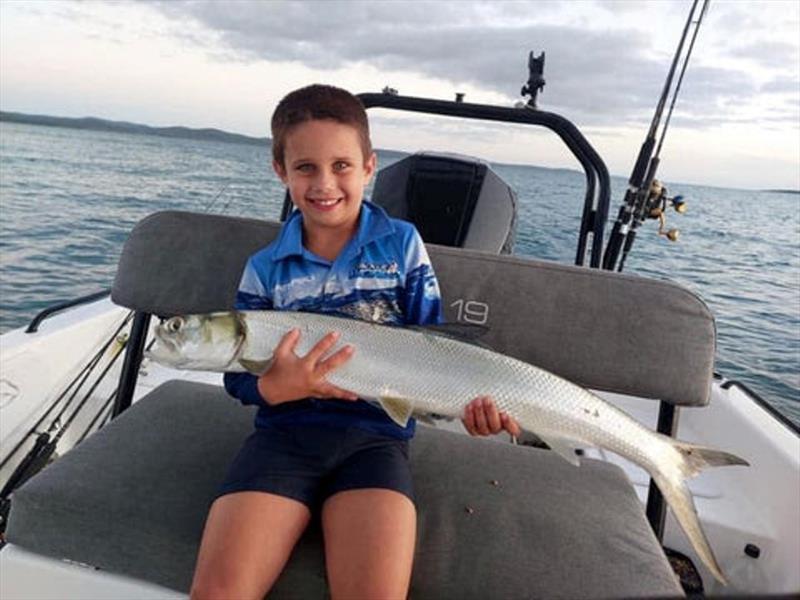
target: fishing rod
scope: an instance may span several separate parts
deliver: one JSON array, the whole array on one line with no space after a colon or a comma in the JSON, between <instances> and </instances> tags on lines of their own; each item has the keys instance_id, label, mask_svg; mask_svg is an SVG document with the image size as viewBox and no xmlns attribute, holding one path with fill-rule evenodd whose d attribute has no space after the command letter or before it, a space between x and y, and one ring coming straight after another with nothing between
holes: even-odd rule
<instances>
[{"instance_id":1,"label":"fishing rod","mask_svg":"<svg viewBox=\"0 0 800 600\"><path fill-rule=\"evenodd\" d=\"M671 117L689 60L691 56L701 23L707 11L710 0L704 0L698 12L699 0L694 0L645 140L642 145L629 180L624 200L612 229L604 255L602 268L622 272L625 260L635 240L637 228L648 218L659 219L659 234L675 242L679 233L677 229L665 230L667 208L671 206L679 213L684 213L687 208L682 196L668 197L666 188L655 178L660 162L660 154ZM656 136L688 34L694 24L694 30L680 72L657 146Z\"/></svg>"},{"instance_id":2,"label":"fishing rod","mask_svg":"<svg viewBox=\"0 0 800 600\"><path fill-rule=\"evenodd\" d=\"M0 485L0 537L4 531L10 509L10 495L16 489L45 466L51 459L62 437L76 419L95 391L117 361L127 343L127 334L122 333L133 317L133 311L129 311L122 322L81 370L66 386L28 432L5 457L0 463L0 469L6 466L11 460L30 439L35 436L33 445L14 469L4 484ZM77 441L81 443L91 432L116 396L118 391L114 391L106 400ZM110 359L87 391L82 390L113 344L118 344ZM209 213L219 199L228 189L230 182L225 182L203 209L203 213ZM80 393L84 394L67 418L67 412ZM55 416L50 415L63 400L64 404ZM107 413L100 426L106 423L111 413ZM223 207L223 214L230 202L230 198ZM108 292L104 292L97 297L105 296ZM37 331L29 326L29 332ZM49 418L49 424L42 430ZM34 322L38 324L38 315ZM151 339L150 346L155 342Z\"/></svg>"}]
</instances>

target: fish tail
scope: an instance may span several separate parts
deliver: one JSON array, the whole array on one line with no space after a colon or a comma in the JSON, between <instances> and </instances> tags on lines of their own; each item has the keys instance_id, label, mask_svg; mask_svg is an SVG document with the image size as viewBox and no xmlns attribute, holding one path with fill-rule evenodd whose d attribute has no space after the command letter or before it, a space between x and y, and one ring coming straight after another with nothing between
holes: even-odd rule
<instances>
[{"instance_id":1,"label":"fish tail","mask_svg":"<svg viewBox=\"0 0 800 600\"><path fill-rule=\"evenodd\" d=\"M720 583L727 586L727 581L717 561L700 523L692 495L686 483L686 479L696 476L704 469L709 467L739 465L749 465L746 461L736 455L706 447L670 440L671 444L680 454L679 467L680 477L672 478L662 475L654 475L654 479L672 510L678 522L688 537L695 550L702 561Z\"/></svg>"},{"instance_id":2,"label":"fish tail","mask_svg":"<svg viewBox=\"0 0 800 600\"><path fill-rule=\"evenodd\" d=\"M688 537L693 547L702 561L718 581L727 586L727 581L717 561L700 523L691 493L683 480L676 483L661 477L654 477L655 481L664 496L679 524Z\"/></svg>"}]
</instances>

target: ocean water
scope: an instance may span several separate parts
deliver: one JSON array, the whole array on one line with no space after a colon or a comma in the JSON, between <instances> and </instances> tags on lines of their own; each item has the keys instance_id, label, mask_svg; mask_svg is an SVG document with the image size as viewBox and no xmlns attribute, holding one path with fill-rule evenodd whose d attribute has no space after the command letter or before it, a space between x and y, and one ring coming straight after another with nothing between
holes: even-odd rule
<instances>
[{"instance_id":1,"label":"ocean water","mask_svg":"<svg viewBox=\"0 0 800 600\"><path fill-rule=\"evenodd\" d=\"M0 122L0 333L25 325L41 308L110 287L121 247L134 223L156 210L177 209L278 219L284 188L270 170L268 148L246 144L178 139ZM718 335L717 372L743 382L800 424L800 195L671 184L669 192L684 194L690 208L686 215L669 214L669 226L682 229L680 240L674 244L657 235L654 222L641 229L624 271L678 282L698 293L715 313ZM494 165L497 173L518 191L520 209L516 253L569 263L573 263L584 192L582 173L525 166ZM623 178L613 178L610 217L614 217L627 184ZM398 158L395 153L378 154L382 167Z\"/></svg>"}]
</instances>

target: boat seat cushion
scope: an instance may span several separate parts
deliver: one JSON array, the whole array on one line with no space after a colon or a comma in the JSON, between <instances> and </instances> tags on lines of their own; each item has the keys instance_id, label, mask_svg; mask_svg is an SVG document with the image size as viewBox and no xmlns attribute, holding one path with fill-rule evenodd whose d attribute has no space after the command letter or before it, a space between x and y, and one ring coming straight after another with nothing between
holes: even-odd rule
<instances>
[{"instance_id":1,"label":"boat seat cushion","mask_svg":"<svg viewBox=\"0 0 800 600\"><path fill-rule=\"evenodd\" d=\"M587 268L439 246L428 246L441 288L447 322L463 321L488 327L483 341L496 350L548 370L588 388L660 400L677 405L705 405L709 401L715 350L715 321L705 304L693 293L675 283ZM281 225L275 222L173 211L151 214L135 227L123 249L111 298L122 306L162 316L231 309L246 258L275 238Z\"/></svg>"},{"instance_id":2,"label":"boat seat cushion","mask_svg":"<svg viewBox=\"0 0 800 600\"><path fill-rule=\"evenodd\" d=\"M588 459L577 469L552 452L420 426L412 445L411 462L418 507L418 538L411 589L411 598L547 598L674 596L682 593L645 518L643 509L624 473L615 465ZM252 411L226 395L222 387L175 381L159 386L114 421L39 473L14 493L7 536L11 543L35 552L82 563L188 592L207 511L228 465L252 427ZM317 526L312 526L298 545L270 598L323 598L327 596L321 535Z\"/></svg>"}]
</instances>

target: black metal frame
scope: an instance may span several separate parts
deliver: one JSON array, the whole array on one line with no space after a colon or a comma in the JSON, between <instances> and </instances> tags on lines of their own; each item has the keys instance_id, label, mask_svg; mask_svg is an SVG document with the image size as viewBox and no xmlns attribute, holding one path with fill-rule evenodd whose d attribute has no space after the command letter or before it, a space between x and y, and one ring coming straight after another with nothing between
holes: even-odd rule
<instances>
[{"instance_id":1,"label":"black metal frame","mask_svg":"<svg viewBox=\"0 0 800 600\"><path fill-rule=\"evenodd\" d=\"M529 107L515 108L405 96L389 93L363 93L358 96L366 108L382 108L461 118L542 126L551 130L559 136L582 166L586 179L586 190L575 260L575 265L584 265L589 232L592 236L590 266L596 268L601 267L604 226L608 217L610 198L610 177L606 166L602 159L574 124L559 114L536 110ZM285 221L291 209L291 201L287 193L280 219Z\"/></svg>"},{"instance_id":2,"label":"black metal frame","mask_svg":"<svg viewBox=\"0 0 800 600\"><path fill-rule=\"evenodd\" d=\"M592 232L591 267L600 267L602 256L603 233L608 214L610 198L610 180L607 168L601 157L572 122L558 114L533 109L528 107L512 108L463 102L439 100L384 93L365 93L357 95L366 108L381 108L461 118L542 126L551 130L559 136L582 166L586 177L586 191L575 261L575 265L584 265L588 234Z\"/></svg>"},{"instance_id":3,"label":"black metal frame","mask_svg":"<svg viewBox=\"0 0 800 600\"><path fill-rule=\"evenodd\" d=\"M653 479L650 479L649 488L646 506L646 515L657 538L660 543L663 539L667 507L665 499L661 491L655 483ZM679 408L662 400L659 404L659 410L657 426L657 432L674 438L677 432Z\"/></svg>"},{"instance_id":4,"label":"black metal frame","mask_svg":"<svg viewBox=\"0 0 800 600\"><path fill-rule=\"evenodd\" d=\"M125 356L120 376L112 415L112 419L116 417L131 406L132 400L141 363L151 316L150 314L136 311L125 351Z\"/></svg>"}]
</instances>

